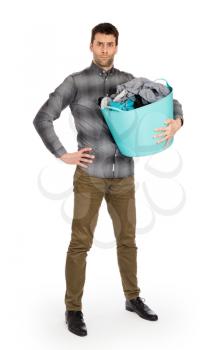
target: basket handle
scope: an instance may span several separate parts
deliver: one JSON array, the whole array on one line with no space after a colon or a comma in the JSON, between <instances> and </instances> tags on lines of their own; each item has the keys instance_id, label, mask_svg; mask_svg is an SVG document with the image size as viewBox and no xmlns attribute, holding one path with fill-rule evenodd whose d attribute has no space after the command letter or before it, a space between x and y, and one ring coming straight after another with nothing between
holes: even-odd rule
<instances>
[{"instance_id":1,"label":"basket handle","mask_svg":"<svg viewBox=\"0 0 224 350\"><path fill-rule=\"evenodd\" d=\"M165 81L168 88L171 89L171 87L169 83L168 83L166 79L162 78L158 78L158 79L153 80L155 81L160 80L164 80Z\"/></svg>"}]
</instances>

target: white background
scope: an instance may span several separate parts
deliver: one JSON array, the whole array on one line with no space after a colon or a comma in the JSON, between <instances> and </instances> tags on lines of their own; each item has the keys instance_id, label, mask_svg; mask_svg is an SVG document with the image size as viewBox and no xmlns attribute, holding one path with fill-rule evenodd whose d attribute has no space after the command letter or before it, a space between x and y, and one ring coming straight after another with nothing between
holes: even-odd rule
<instances>
[{"instance_id":1,"label":"white background","mask_svg":"<svg viewBox=\"0 0 224 350\"><path fill-rule=\"evenodd\" d=\"M0 300L1 340L4 349L73 349L77 346L81 349L118 349L129 348L178 350L189 349L223 349L223 235L224 231L223 222L223 60L223 13L220 1L140 1L136 2L106 1L10 1L1 4L1 227L1 296ZM67 331L64 319L64 297L65 287L64 270L66 253L70 238L70 227L73 201L72 178L75 168L59 161L45 148L32 123L35 115L48 96L63 80L68 74L81 70L90 65L92 57L89 47L91 28L102 22L112 22L120 32L118 53L115 57L115 67L149 79L166 78L174 89L174 96L182 103L185 120L184 126L176 135L172 147L161 154L135 159L137 220L138 270L139 285L146 302L159 316L158 322L148 322L124 310L124 298L117 263L112 224L104 202L101 208L93 245L87 259L87 276L83 300L83 311L89 334L83 339ZM76 137L69 109L65 109L55 124L55 128L62 142L69 151L77 150ZM38 177L42 171L42 185L50 194L43 193L38 185ZM147 188L153 203L146 199L143 184ZM155 220L146 233L140 233L149 224ZM152 170L146 170L146 165L150 166ZM161 209L156 212L155 205ZM104 248L109 241L109 248Z\"/></svg>"}]
</instances>

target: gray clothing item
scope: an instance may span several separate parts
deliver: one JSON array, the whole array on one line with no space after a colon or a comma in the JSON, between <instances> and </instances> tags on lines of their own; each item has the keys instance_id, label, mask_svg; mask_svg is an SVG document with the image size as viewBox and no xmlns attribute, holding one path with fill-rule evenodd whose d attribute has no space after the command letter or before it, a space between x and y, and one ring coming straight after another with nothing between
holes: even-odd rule
<instances>
[{"instance_id":1,"label":"gray clothing item","mask_svg":"<svg viewBox=\"0 0 224 350\"><path fill-rule=\"evenodd\" d=\"M152 81L146 78L141 77L139 78L135 78L129 81L128 82L117 86L117 89L116 94L111 96L112 99L118 100L117 98L123 91L123 93L119 99L119 102L123 102L134 97L134 95L138 95L142 97L142 100L144 104L146 104L154 102L168 95L170 92L169 88L164 85L163 84Z\"/></svg>"},{"instance_id":2,"label":"gray clothing item","mask_svg":"<svg viewBox=\"0 0 224 350\"><path fill-rule=\"evenodd\" d=\"M106 123L97 100L104 96L108 96L115 93L117 85L122 84L135 78L132 74L119 70L113 67L108 72L102 69L92 61L90 66L81 71L70 74L64 80L49 96L48 100L44 103L34 118L33 123L38 133L48 150L57 157L61 157L67 151L56 134L54 129L53 122L60 117L62 110L69 106L74 119L75 126L77 130L77 136L78 150L88 147L92 147L92 151L87 153L95 155L92 163L82 163L89 166L86 168L76 165L90 175L103 178L113 178L126 177L134 174L134 161L133 157L128 157L121 154ZM176 106L181 106L178 101Z\"/></svg>"}]
</instances>

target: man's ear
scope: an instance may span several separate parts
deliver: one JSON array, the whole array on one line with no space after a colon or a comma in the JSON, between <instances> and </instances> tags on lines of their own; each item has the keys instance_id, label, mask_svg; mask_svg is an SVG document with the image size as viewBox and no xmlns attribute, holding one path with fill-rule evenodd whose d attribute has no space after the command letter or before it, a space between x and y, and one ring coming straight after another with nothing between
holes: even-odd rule
<instances>
[{"instance_id":1,"label":"man's ear","mask_svg":"<svg viewBox=\"0 0 224 350\"><path fill-rule=\"evenodd\" d=\"M89 47L91 52L92 52L92 44L91 42Z\"/></svg>"}]
</instances>

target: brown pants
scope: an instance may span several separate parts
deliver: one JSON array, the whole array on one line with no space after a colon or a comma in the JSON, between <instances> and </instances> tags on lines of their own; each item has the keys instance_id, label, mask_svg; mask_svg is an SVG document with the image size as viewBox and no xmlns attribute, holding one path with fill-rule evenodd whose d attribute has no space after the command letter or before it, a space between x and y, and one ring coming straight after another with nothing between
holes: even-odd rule
<instances>
[{"instance_id":1,"label":"brown pants","mask_svg":"<svg viewBox=\"0 0 224 350\"><path fill-rule=\"evenodd\" d=\"M108 210L112 220L116 241L118 263L124 294L127 299L131 299L139 296L140 290L137 283L137 249L135 241L136 216L135 199L135 190L134 175L122 178L101 178L87 175L84 170L77 166L75 172L73 181L74 201L74 208L72 226L71 240L68 249L65 270L66 285L65 304L67 310L82 310L82 298L85 280L86 264L86 256L92 245L94 231L97 223L98 214L102 200L105 198Z\"/></svg>"}]
</instances>

